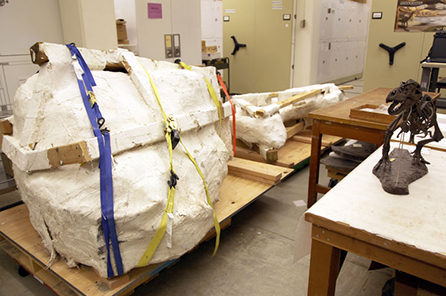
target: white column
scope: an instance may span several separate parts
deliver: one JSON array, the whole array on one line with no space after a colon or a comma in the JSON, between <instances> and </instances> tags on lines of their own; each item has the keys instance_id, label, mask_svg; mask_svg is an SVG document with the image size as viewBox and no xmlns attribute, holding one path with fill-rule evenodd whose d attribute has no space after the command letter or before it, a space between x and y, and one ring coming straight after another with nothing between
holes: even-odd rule
<instances>
[{"instance_id":1,"label":"white column","mask_svg":"<svg viewBox=\"0 0 446 296\"><path fill-rule=\"evenodd\" d=\"M75 42L77 46L93 49L108 49L117 47L117 36L115 19L114 0L59 0L64 38L65 43Z\"/></svg>"}]
</instances>

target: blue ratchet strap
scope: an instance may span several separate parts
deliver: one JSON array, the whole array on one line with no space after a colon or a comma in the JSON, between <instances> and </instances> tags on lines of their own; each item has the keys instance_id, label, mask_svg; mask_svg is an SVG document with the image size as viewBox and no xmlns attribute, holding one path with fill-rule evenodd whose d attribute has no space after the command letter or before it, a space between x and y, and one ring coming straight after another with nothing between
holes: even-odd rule
<instances>
[{"instance_id":1,"label":"blue ratchet strap","mask_svg":"<svg viewBox=\"0 0 446 296\"><path fill-rule=\"evenodd\" d=\"M77 59L83 71L82 76L82 80L76 75L80 91L86 111L92 126L94 135L97 136L100 155L99 163L100 173L100 188L101 210L102 213L101 218L107 252L107 272L109 278L115 275L111 264L110 247L110 239L111 239L115 261L117 269L118 275L124 274L122 263L114 217L112 168L111 159L110 134L107 129L100 129L105 122L95 98L92 87L97 85L96 84L89 68L78 49L74 45L66 44L71 53Z\"/></svg>"}]
</instances>

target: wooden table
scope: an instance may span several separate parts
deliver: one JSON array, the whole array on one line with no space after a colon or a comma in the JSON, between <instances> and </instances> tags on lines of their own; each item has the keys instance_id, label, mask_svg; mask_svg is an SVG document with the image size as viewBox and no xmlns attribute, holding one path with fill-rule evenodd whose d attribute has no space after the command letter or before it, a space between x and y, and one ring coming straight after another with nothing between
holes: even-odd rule
<instances>
[{"instance_id":1,"label":"wooden table","mask_svg":"<svg viewBox=\"0 0 446 296\"><path fill-rule=\"evenodd\" d=\"M387 128L387 124L352 118L350 118L350 109L367 104L378 105L384 104L387 96L391 89L389 88L378 88L373 90L327 107L311 112L310 116L313 120L311 153L308 196L307 202L307 206L310 207L317 201L317 193L327 193L331 188L318 184L319 178L319 171L320 157L322 134L326 134L373 143L379 146L383 143L385 132ZM439 93L428 93L434 100L439 97Z\"/></svg>"},{"instance_id":2,"label":"wooden table","mask_svg":"<svg viewBox=\"0 0 446 296\"><path fill-rule=\"evenodd\" d=\"M379 160L382 152L381 147L368 158L310 209L305 214L305 220L312 223L312 244L308 295L334 295L337 274L338 276L341 249L370 259L439 285L446 287L446 200L443 187L438 184L443 184L446 176L446 153L432 150L424 157L432 164L428 166L429 174L409 185L410 194L403 196L388 194L383 190L379 181L372 173L372 168ZM395 295L412 295L397 289L406 288L397 282ZM396 147L397 143L392 143L392 147Z\"/></svg>"}]
</instances>

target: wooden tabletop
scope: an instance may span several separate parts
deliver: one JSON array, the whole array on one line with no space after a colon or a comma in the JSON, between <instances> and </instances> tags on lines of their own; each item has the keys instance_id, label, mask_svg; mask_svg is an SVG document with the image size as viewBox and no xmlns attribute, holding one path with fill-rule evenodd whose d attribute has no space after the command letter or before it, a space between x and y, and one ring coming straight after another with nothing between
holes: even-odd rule
<instances>
[{"instance_id":1,"label":"wooden tabletop","mask_svg":"<svg viewBox=\"0 0 446 296\"><path fill-rule=\"evenodd\" d=\"M359 95L327 107L311 112L310 117L314 119L330 121L349 125L373 128L380 130L386 130L389 124L386 124L363 120L350 117L350 109L358 107L366 104L379 105L384 104L388 93L393 89L389 88L378 88ZM441 95L438 93L427 92L433 99L437 99Z\"/></svg>"},{"instance_id":2,"label":"wooden tabletop","mask_svg":"<svg viewBox=\"0 0 446 296\"><path fill-rule=\"evenodd\" d=\"M372 174L372 169L381 157L382 150L378 149L312 207L305 213L305 219L313 224L374 245L441 268L446 270L446 201L442 185L446 176L444 168L446 164L446 153L438 151L431 150L429 154L423 155L432 165L428 165L429 173L420 179L409 185L410 195L394 195L386 193L382 188L378 178ZM446 285L446 276L444 272L438 275L432 274L434 281L442 285ZM393 148L397 144L392 144Z\"/></svg>"}]
</instances>

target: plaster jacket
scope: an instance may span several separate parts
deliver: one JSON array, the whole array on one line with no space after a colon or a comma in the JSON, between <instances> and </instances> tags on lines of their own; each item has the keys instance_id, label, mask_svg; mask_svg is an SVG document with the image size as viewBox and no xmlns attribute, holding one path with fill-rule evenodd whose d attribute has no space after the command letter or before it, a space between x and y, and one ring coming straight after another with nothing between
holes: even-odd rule
<instances>
[{"instance_id":1,"label":"plaster jacket","mask_svg":"<svg viewBox=\"0 0 446 296\"><path fill-rule=\"evenodd\" d=\"M327 84L320 84L297 88L289 89L284 91L267 93L256 93L233 96L233 101L237 108L236 116L237 126L236 136L246 143L253 143L267 147L278 149L284 146L287 139L287 134L284 122L308 118L310 112L330 105L345 99L345 94L338 87L331 83ZM309 96L285 106L280 103L295 96L303 95L310 92Z\"/></svg>"},{"instance_id":2,"label":"plaster jacket","mask_svg":"<svg viewBox=\"0 0 446 296\"><path fill-rule=\"evenodd\" d=\"M167 181L170 176L169 155L164 134L163 117L144 67L157 87L165 114L176 116L182 140L202 171L213 203L218 200L220 187L227 173L227 162L231 153L228 104L222 105L223 121L220 129L217 108L209 94L203 75L207 78L214 89L219 90L214 69L193 67L192 71L182 69L176 64L137 57L125 50L98 51L80 48L97 84L93 89L111 138L113 184L114 188L114 213L124 269L125 273L136 266L158 228L166 203L169 187ZM98 145L83 104L68 48L62 45L43 43L39 47L49 60L41 64L40 71L19 88L14 99L13 134L2 139L3 150L13 163L15 178L23 200L29 208L31 221L53 258L59 253L71 266L80 263L94 267L103 278L107 276L105 243L101 224L99 157ZM176 189L172 237L172 247L168 249L165 236L149 264L163 262L180 256L196 246L213 225L212 208L208 205L202 180L180 144L173 152L173 164L179 179ZM87 163L66 163L62 158L56 162L50 158L54 149L80 143L83 148L79 155Z\"/></svg>"}]
</instances>

